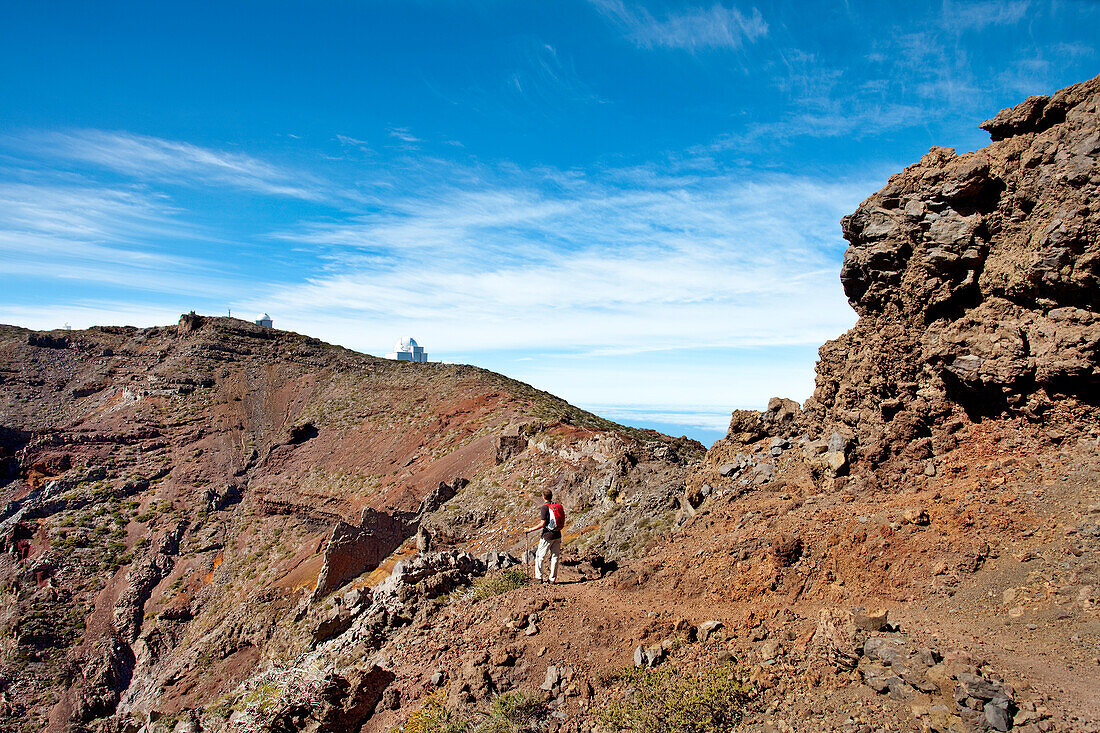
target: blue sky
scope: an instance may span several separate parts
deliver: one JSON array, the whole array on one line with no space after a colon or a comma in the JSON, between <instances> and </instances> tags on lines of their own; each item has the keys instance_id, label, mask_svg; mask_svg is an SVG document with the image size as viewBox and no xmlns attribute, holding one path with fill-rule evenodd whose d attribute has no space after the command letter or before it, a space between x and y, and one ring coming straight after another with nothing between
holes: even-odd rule
<instances>
[{"instance_id":1,"label":"blue sky","mask_svg":"<svg viewBox=\"0 0 1100 733\"><path fill-rule=\"evenodd\" d=\"M720 436L733 407L762 407L773 394L803 399L811 393L817 347L854 323L837 277L844 247L838 219L934 144L970 151L988 142L977 123L1030 94L1046 93L1096 74L1100 4L1088 2L632 3L625 0L487 1L432 0L271 2L0 2L0 321L38 328L114 323L166 325L188 310L249 316L267 310L278 326L379 355L403 335L414 335L434 359L478 364L524 380L610 417L711 441Z\"/></svg>"}]
</instances>

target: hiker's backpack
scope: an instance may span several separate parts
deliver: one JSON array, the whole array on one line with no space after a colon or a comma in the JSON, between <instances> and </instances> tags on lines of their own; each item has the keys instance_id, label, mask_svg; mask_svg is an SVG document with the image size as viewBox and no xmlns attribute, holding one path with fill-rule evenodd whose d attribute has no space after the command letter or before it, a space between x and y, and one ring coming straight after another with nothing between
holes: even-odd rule
<instances>
[{"instance_id":1,"label":"hiker's backpack","mask_svg":"<svg viewBox=\"0 0 1100 733\"><path fill-rule=\"evenodd\" d=\"M560 504L552 504L548 505L550 517L546 528L551 531L560 530L564 523L565 515L563 506Z\"/></svg>"}]
</instances>

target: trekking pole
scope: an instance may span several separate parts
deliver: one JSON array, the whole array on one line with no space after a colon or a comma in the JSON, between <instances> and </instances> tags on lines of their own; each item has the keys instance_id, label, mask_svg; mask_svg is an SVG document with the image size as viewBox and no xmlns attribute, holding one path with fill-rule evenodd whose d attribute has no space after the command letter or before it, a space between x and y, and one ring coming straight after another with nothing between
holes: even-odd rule
<instances>
[{"instance_id":1,"label":"trekking pole","mask_svg":"<svg viewBox=\"0 0 1100 733\"><path fill-rule=\"evenodd\" d=\"M524 564L527 568L527 579L531 580L531 532L524 532Z\"/></svg>"}]
</instances>

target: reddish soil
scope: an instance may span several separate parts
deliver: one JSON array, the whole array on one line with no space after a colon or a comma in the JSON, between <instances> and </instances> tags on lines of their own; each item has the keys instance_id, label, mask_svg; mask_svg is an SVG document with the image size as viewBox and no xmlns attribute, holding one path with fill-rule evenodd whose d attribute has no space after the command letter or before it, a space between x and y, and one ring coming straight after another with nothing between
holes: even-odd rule
<instances>
[{"instance_id":1,"label":"reddish soil","mask_svg":"<svg viewBox=\"0 0 1100 733\"><path fill-rule=\"evenodd\" d=\"M683 617L693 624L716 618L726 627L720 641L689 645L673 654L673 663L688 668L712 663L723 648L761 680L762 696L747 718L758 726L788 724L798 730L832 729L855 711L872 725L898 730L922 729L905 704L877 694L846 673L815 671L809 644L822 608L882 607L908 637L943 654L963 654L1014 686L1019 698L1047 706L1060 730L1100 730L1100 615L1096 604L1099 549L1094 538L1082 544L1073 539L1097 521L1087 508L1099 499L1100 452L1095 435L1061 441L1048 437L1058 431L1015 420L979 423L944 461L946 471L934 477L917 472L899 478L901 491L888 493L868 485L830 495L808 494L795 481L774 483L706 501L697 517L604 579L584 581L566 566L559 585L536 585L478 603L456 602L429 628L414 629L390 647L404 701L417 700L432 689L428 678L438 669L448 673L452 696L465 664L484 653L492 659L510 651L519 661L493 671L504 682L537 695L548 664L573 666L593 686L595 699L566 697L564 731L587 731L604 690L599 682L608 672L631 664L634 647L652 645L672 634ZM760 628L783 645L789 665L759 666ZM806 549L789 567L774 557L773 539L797 533ZM514 614L537 612L539 633L530 637L505 625ZM376 715L367 730L387 731L417 706L406 702L400 712ZM905 522L906 509L927 512L928 524ZM795 475L799 459L785 457ZM1005 591L1016 588L1015 598L1006 604ZM828 708L828 721L813 715Z\"/></svg>"}]
</instances>

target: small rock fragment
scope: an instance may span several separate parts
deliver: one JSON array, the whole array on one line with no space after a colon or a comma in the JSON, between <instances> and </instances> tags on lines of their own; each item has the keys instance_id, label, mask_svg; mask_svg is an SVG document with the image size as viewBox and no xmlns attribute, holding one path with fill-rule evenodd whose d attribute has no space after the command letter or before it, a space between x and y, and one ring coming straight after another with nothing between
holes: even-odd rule
<instances>
[{"instance_id":1,"label":"small rock fragment","mask_svg":"<svg viewBox=\"0 0 1100 733\"><path fill-rule=\"evenodd\" d=\"M1010 713L1011 701L1008 697L999 694L992 700L984 705L983 711L986 720L991 727L998 731L1008 731L1011 724L1011 717Z\"/></svg>"},{"instance_id":2,"label":"small rock fragment","mask_svg":"<svg viewBox=\"0 0 1100 733\"><path fill-rule=\"evenodd\" d=\"M777 657L781 648L781 646L778 640L773 639L765 642L760 647L759 652L761 659L765 661L773 659Z\"/></svg>"},{"instance_id":3,"label":"small rock fragment","mask_svg":"<svg viewBox=\"0 0 1100 733\"><path fill-rule=\"evenodd\" d=\"M712 620L702 623L697 627L696 636L699 642L705 642L712 633L723 627L722 621Z\"/></svg>"},{"instance_id":4,"label":"small rock fragment","mask_svg":"<svg viewBox=\"0 0 1100 733\"><path fill-rule=\"evenodd\" d=\"M888 624L888 613L886 609L879 609L869 612L862 609L856 609L853 614L853 623L859 628L869 632L874 632L884 630Z\"/></svg>"},{"instance_id":5,"label":"small rock fragment","mask_svg":"<svg viewBox=\"0 0 1100 733\"><path fill-rule=\"evenodd\" d=\"M991 700L996 696L999 691L997 687L987 680L979 676L964 672L957 674L958 687L956 693L956 699L965 698L973 698L986 701Z\"/></svg>"},{"instance_id":6,"label":"small rock fragment","mask_svg":"<svg viewBox=\"0 0 1100 733\"><path fill-rule=\"evenodd\" d=\"M541 690L548 691L552 690L561 681L561 675L559 669L553 665L547 667L544 683L540 687Z\"/></svg>"},{"instance_id":7,"label":"small rock fragment","mask_svg":"<svg viewBox=\"0 0 1100 733\"><path fill-rule=\"evenodd\" d=\"M911 524L919 526L926 526L931 522L928 514L924 509L914 508L909 508L904 513L904 517L905 521Z\"/></svg>"}]
</instances>

